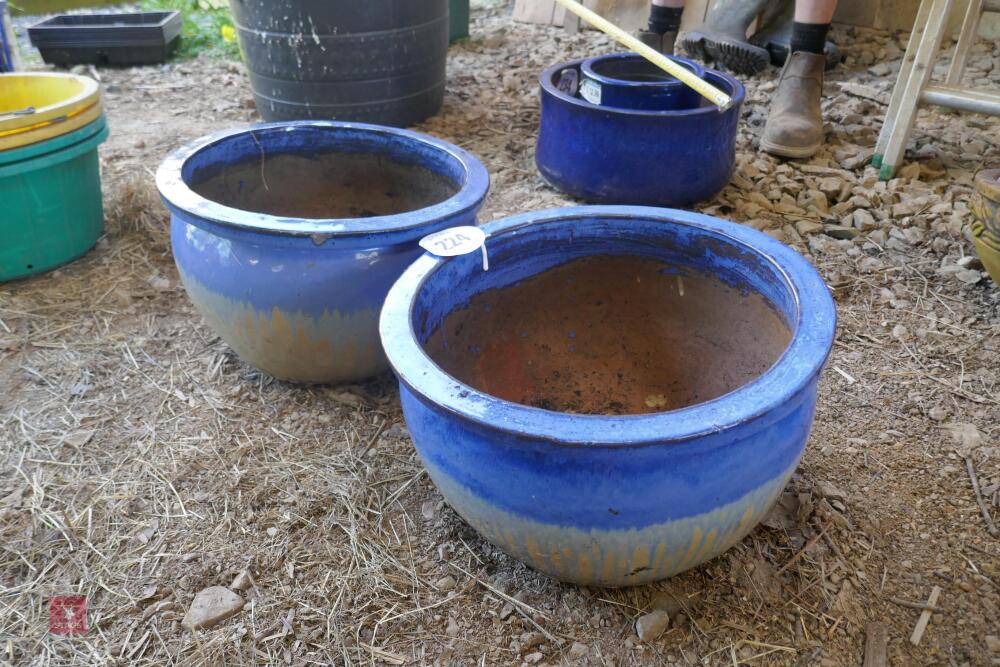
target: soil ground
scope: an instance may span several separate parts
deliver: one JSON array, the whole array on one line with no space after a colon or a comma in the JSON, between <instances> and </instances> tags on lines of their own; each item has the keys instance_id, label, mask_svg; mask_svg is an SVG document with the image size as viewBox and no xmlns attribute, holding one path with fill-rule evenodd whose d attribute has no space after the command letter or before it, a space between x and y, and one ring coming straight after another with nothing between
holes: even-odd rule
<instances>
[{"instance_id":1,"label":"soil ground","mask_svg":"<svg viewBox=\"0 0 1000 667\"><path fill-rule=\"evenodd\" d=\"M153 187L154 168L175 147L204 133L257 120L243 66L204 58L157 68L100 71L112 134L101 150L109 231L92 252L55 272L0 286L0 659L15 664L331 664L860 665L872 621L887 624L890 665L997 665L1000 610L1000 539L989 535L969 479L970 466L995 517L1000 479L1000 292L977 265L966 231L973 173L998 161L998 120L932 110L920 112L907 165L895 180L880 184L868 163L906 36L840 29L835 36L852 56L827 82L828 144L815 159L785 163L756 150L776 71L748 80L735 177L723 193L700 209L765 230L798 248L819 268L837 297L840 321L837 344L821 385L814 432L798 471L776 511L743 542L719 558L665 582L633 589L599 590L560 584L507 557L480 537L447 507L425 474L408 438L391 376L353 387L301 387L275 381L242 362L205 326L186 298L171 257L166 216ZM452 48L445 110L418 128L459 144L483 158L494 181L481 219L572 203L542 182L533 165L539 71L557 61L612 49L602 36L512 23L502 6L475 14L472 39ZM214 629L191 634L179 623L198 591L213 585L239 587L247 606ZM47 599L63 593L88 597L90 630L83 636L49 635ZM1000 81L996 46L980 43L971 58L970 84L995 88ZM670 615L665 633L645 642L636 637L635 620L656 608ZM941 592L918 646L909 642L923 603L937 586Z\"/></svg>"}]
</instances>

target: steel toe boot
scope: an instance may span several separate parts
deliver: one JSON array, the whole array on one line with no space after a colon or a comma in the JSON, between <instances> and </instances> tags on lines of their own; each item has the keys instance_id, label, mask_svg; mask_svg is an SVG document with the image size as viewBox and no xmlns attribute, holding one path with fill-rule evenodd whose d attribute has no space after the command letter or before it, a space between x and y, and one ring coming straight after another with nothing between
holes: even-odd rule
<instances>
[{"instance_id":1,"label":"steel toe boot","mask_svg":"<svg viewBox=\"0 0 1000 667\"><path fill-rule=\"evenodd\" d=\"M769 5L772 0L715 0L709 10L705 23L685 33L682 39L682 46L688 54L706 61L717 61L733 72L746 75L756 74L767 67L770 61L770 55L766 49L749 42L747 38L747 29L759 13Z\"/></svg>"},{"instance_id":2,"label":"steel toe boot","mask_svg":"<svg viewBox=\"0 0 1000 667\"><path fill-rule=\"evenodd\" d=\"M793 158L803 158L813 156L822 145L824 136L821 105L825 60L823 55L795 51L788 59L782 71L760 143L761 149L778 156Z\"/></svg>"}]
</instances>

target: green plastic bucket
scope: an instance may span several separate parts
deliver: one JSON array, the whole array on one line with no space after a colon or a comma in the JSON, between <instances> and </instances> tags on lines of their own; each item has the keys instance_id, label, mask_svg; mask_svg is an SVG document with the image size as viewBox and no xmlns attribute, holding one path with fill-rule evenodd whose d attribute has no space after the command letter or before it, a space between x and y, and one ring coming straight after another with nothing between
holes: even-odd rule
<instances>
[{"instance_id":1,"label":"green plastic bucket","mask_svg":"<svg viewBox=\"0 0 1000 667\"><path fill-rule=\"evenodd\" d=\"M103 208L97 147L108 137L106 119L102 116L90 124L67 134L19 148L0 152L0 282L46 271L75 259L93 247L103 231Z\"/></svg>"}]
</instances>

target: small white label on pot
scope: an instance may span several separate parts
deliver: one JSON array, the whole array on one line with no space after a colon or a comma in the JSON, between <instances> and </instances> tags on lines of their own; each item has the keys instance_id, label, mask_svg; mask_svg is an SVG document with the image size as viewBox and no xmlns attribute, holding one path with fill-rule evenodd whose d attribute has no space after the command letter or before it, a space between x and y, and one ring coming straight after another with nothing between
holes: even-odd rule
<instances>
[{"instance_id":1,"label":"small white label on pot","mask_svg":"<svg viewBox=\"0 0 1000 667\"><path fill-rule=\"evenodd\" d=\"M474 226L461 226L440 231L424 237L419 241L419 245L430 253L440 257L449 257L467 254L481 249L483 258L483 269L488 270L488 259L485 245L486 235L481 228Z\"/></svg>"},{"instance_id":2,"label":"small white label on pot","mask_svg":"<svg viewBox=\"0 0 1000 667\"><path fill-rule=\"evenodd\" d=\"M600 84L590 79L584 79L580 86L580 94L584 99L592 104L601 105L602 91Z\"/></svg>"}]
</instances>

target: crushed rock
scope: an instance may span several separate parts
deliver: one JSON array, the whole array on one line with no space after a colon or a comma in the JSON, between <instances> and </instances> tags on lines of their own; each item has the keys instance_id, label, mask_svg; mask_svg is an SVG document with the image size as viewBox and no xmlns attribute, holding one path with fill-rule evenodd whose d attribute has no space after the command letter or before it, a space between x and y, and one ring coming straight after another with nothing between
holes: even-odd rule
<instances>
[{"instance_id":1,"label":"crushed rock","mask_svg":"<svg viewBox=\"0 0 1000 667\"><path fill-rule=\"evenodd\" d=\"M242 597L227 588L219 586L214 586L202 590L197 593L187 613L183 618L182 625L190 629L209 629L222 622L239 612L243 607L245 603Z\"/></svg>"}]
</instances>

